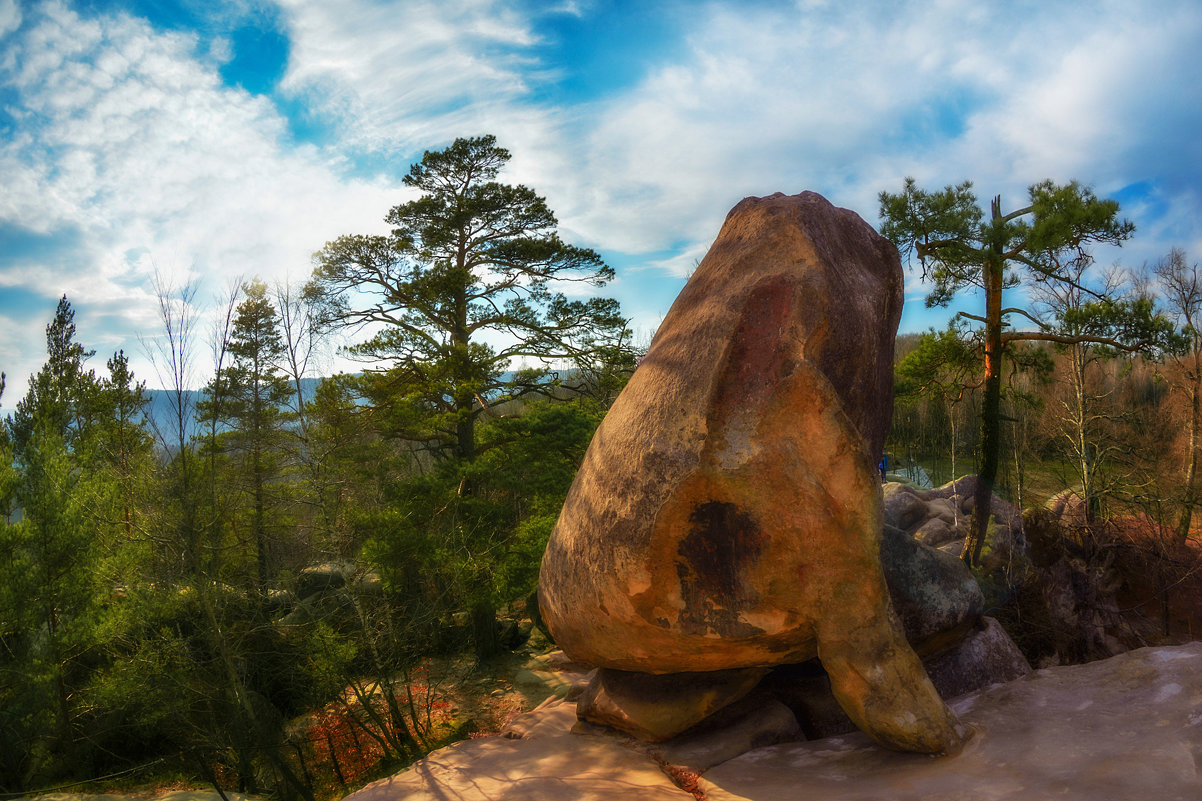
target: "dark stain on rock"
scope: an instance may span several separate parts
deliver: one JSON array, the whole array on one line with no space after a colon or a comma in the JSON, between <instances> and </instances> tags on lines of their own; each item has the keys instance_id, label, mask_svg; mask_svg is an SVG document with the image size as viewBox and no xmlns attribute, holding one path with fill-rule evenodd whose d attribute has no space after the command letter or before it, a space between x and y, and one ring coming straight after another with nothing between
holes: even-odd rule
<instances>
[{"instance_id":1,"label":"dark stain on rock","mask_svg":"<svg viewBox=\"0 0 1202 801\"><path fill-rule=\"evenodd\" d=\"M718 501L708 501L697 506L689 517L690 531L678 544L677 570L684 606L679 621L682 629L689 634L716 633L726 637L749 637L763 632L759 628L738 620L739 612L755 606L760 600L742 574L758 559L763 548L764 535L755 520L737 505Z\"/></svg>"}]
</instances>

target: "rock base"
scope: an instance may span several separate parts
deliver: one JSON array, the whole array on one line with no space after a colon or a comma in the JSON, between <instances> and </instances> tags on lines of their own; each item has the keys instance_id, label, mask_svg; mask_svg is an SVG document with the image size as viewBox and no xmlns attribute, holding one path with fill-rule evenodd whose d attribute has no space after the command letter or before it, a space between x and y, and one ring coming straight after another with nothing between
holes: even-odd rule
<instances>
[{"instance_id":1,"label":"rock base","mask_svg":"<svg viewBox=\"0 0 1202 801\"><path fill-rule=\"evenodd\" d=\"M465 741L430 755L405 772L370 785L348 797L356 801L511 801L627 798L642 801L772 801L803 796L809 801L913 801L943 798L973 798L985 801L1026 801L1038 797L1068 801L1195 801L1202 796L1202 642L1182 646L1142 649L1094 663L1046 669L963 696L950 705L975 736L958 756L935 758L885 751L860 733L806 742L791 742L755 748L757 733L772 727L763 723L747 728L738 703L729 707L731 743L742 737L755 749L709 768L695 767L725 755L712 747L718 732L708 731L709 743L690 751L676 742L651 747L620 735L571 734L576 722L575 704L557 700L517 719L502 736Z\"/></svg>"}]
</instances>

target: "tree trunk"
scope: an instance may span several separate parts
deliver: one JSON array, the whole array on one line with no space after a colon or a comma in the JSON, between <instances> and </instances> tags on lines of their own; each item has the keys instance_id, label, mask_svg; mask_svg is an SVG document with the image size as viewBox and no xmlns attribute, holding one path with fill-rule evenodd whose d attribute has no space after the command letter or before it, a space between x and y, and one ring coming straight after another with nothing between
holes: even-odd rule
<instances>
[{"instance_id":1,"label":"tree trunk","mask_svg":"<svg viewBox=\"0 0 1202 801\"><path fill-rule=\"evenodd\" d=\"M970 535L965 542L962 558L970 567L978 567L991 516L991 501L1000 461L1000 404L1003 348L1002 335L1002 315L1003 263L1000 257L1002 244L995 242L990 245L994 257L987 260L983 268L983 281L986 292L985 361L984 392L981 415L981 460L974 500L973 520ZM992 216L995 223L1000 219L1000 197L995 197L992 204Z\"/></svg>"},{"instance_id":2,"label":"tree trunk","mask_svg":"<svg viewBox=\"0 0 1202 801\"><path fill-rule=\"evenodd\" d=\"M456 409L459 415L456 426L456 436L457 444L456 451L458 458L464 461L471 461L475 455L474 428L474 399L471 395L456 399Z\"/></svg>"},{"instance_id":3,"label":"tree trunk","mask_svg":"<svg viewBox=\"0 0 1202 801\"><path fill-rule=\"evenodd\" d=\"M1178 529L1178 535L1183 542L1189 538L1192 521L1193 510L1198 501L1198 475L1197 471L1199 438L1202 433L1202 390L1202 372L1194 371L1194 384L1190 390L1191 412L1188 447L1184 480L1184 502Z\"/></svg>"},{"instance_id":4,"label":"tree trunk","mask_svg":"<svg viewBox=\"0 0 1202 801\"><path fill-rule=\"evenodd\" d=\"M1088 353L1084 344L1074 344L1070 350L1072 370L1073 392L1072 424L1074 428L1073 437L1082 489L1081 495L1087 522L1092 522L1098 512L1099 504L1094 480L1096 466L1093 456L1095 448L1091 435L1089 423L1090 404L1087 396L1086 375Z\"/></svg>"},{"instance_id":5,"label":"tree trunk","mask_svg":"<svg viewBox=\"0 0 1202 801\"><path fill-rule=\"evenodd\" d=\"M497 655L501 650L500 644L497 633L496 610L489 604L479 600L473 605L471 612L472 634L477 661L483 662Z\"/></svg>"}]
</instances>

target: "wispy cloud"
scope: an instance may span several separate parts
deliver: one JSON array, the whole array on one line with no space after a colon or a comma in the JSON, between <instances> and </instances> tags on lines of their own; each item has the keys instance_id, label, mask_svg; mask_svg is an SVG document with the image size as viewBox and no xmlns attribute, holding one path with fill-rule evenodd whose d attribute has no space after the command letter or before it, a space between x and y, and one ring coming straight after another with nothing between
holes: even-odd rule
<instances>
[{"instance_id":1,"label":"wispy cloud","mask_svg":"<svg viewBox=\"0 0 1202 801\"><path fill-rule=\"evenodd\" d=\"M64 0L27 4L0 0L0 225L23 245L0 254L0 289L53 299L64 292L89 300L80 331L101 351L154 324L149 277L156 268L222 285L234 275L304 276L310 252L337 234L381 229L383 212L403 198L398 179L412 159L459 136L494 133L515 155L505 178L527 183L548 197L569 239L601 249L626 268L614 291L631 299L646 328L668 307L671 291L711 241L730 207L744 196L813 189L875 222L877 194L912 174L928 186L974 178L981 194L1020 199L1029 183L1048 177L1089 181L1103 194L1119 193L1142 232L1123 257L1137 262L1180 244L1202 253L1202 89L1202 6L1184 1L1007 4L826 2L670 4L634 76L608 91L553 104L542 89L571 76L576 64L551 61L558 21L584 25L603 8L594 2L512 3L499 0L292 0L213 3L211 12L227 21L203 31L159 28L126 12L77 12ZM232 31L259 12L272 19L288 44L280 85L256 95L222 82L222 65L238 57ZM38 366L27 337L0 338L0 364L16 381ZM323 135L307 136L297 116L316 118ZM911 275L907 292L922 292Z\"/></svg>"},{"instance_id":2,"label":"wispy cloud","mask_svg":"<svg viewBox=\"0 0 1202 801\"><path fill-rule=\"evenodd\" d=\"M376 222L393 194L392 187L343 179L314 148L286 149L286 123L266 99L223 86L201 42L187 34L156 31L143 21L126 15L101 15L87 20L60 3L47 3L32 11L6 48L2 79L19 100L8 112L19 123L18 134L0 146L0 170L6 177L6 193L0 197L0 220L24 230L74 243L51 258L11 254L0 278L0 286L23 287L47 298L50 310L60 294L87 300L87 312L80 316L81 330L89 328L88 314L122 314L124 325L97 326L121 341L154 325L150 275L158 268L217 287L231 276L306 274L310 255L326 238ZM29 367L30 354L9 349L0 353L7 364Z\"/></svg>"},{"instance_id":3,"label":"wispy cloud","mask_svg":"<svg viewBox=\"0 0 1202 801\"><path fill-rule=\"evenodd\" d=\"M537 65L523 51L538 40L529 22L508 3L471 0L464 2L415 1L402 3L331 3L318 0L282 0L291 46L289 65L281 87L284 92L303 96L309 104L337 123L339 141L358 148L407 154L443 142L447 137L485 130L497 115L511 115L510 106L524 98Z\"/></svg>"}]
</instances>

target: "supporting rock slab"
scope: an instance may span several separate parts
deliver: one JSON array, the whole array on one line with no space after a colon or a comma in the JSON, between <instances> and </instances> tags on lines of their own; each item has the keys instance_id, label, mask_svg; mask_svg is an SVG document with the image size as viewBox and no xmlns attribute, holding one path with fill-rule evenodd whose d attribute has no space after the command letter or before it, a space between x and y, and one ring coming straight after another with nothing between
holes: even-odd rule
<instances>
[{"instance_id":1,"label":"supporting rock slab","mask_svg":"<svg viewBox=\"0 0 1202 801\"><path fill-rule=\"evenodd\" d=\"M614 728L648 742L664 741L691 728L716 712L746 696L768 672L764 668L656 675L601 668L579 700L579 716L582 721Z\"/></svg>"},{"instance_id":2,"label":"supporting rock slab","mask_svg":"<svg viewBox=\"0 0 1202 801\"><path fill-rule=\"evenodd\" d=\"M537 736L521 739L493 737L462 741L427 756L405 772L377 781L346 797L348 801L546 801L612 801L617 798L644 801L693 801L694 796L678 788L653 760L606 738L589 735L559 736Z\"/></svg>"},{"instance_id":3,"label":"supporting rock slab","mask_svg":"<svg viewBox=\"0 0 1202 801\"><path fill-rule=\"evenodd\" d=\"M1036 671L1023 678L966 696L951 704L961 721L972 728L975 735L957 757L933 758L885 751L859 733L816 741L778 745L753 751L715 767L702 778L701 787L709 801L766 801L802 797L810 801L906 801L970 798L980 801L1026 801L1051 797L1062 801L1196 801L1202 797L1202 642L1183 646L1141 649L1094 663Z\"/></svg>"}]
</instances>

